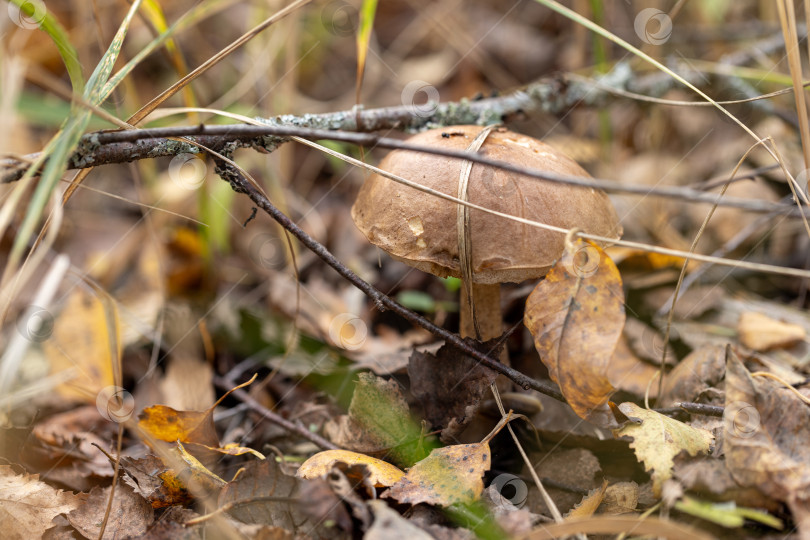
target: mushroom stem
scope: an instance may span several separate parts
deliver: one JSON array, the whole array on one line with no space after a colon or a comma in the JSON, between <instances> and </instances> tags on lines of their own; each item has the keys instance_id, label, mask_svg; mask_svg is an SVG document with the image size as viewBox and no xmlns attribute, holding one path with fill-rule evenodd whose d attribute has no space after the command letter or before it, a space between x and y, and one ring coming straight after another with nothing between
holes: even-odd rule
<instances>
[{"instance_id":1,"label":"mushroom stem","mask_svg":"<svg viewBox=\"0 0 810 540\"><path fill-rule=\"evenodd\" d=\"M460 295L461 299L460 306L460 337L471 337L486 341L501 336L503 332L500 299L500 284L485 284L473 283L472 288L473 302L479 325L481 336L476 336L471 307L468 302L463 287ZM501 363L509 366L508 355L505 346L500 355Z\"/></svg>"}]
</instances>

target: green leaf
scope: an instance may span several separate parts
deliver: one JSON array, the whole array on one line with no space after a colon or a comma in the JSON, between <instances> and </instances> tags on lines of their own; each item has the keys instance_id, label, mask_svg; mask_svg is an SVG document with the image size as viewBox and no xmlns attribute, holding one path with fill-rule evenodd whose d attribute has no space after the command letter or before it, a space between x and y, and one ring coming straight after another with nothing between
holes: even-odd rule
<instances>
[{"instance_id":1,"label":"green leaf","mask_svg":"<svg viewBox=\"0 0 810 540\"><path fill-rule=\"evenodd\" d=\"M399 292L396 298L399 303L412 310L430 313L434 312L436 309L436 303L431 295L421 291L409 290Z\"/></svg>"}]
</instances>

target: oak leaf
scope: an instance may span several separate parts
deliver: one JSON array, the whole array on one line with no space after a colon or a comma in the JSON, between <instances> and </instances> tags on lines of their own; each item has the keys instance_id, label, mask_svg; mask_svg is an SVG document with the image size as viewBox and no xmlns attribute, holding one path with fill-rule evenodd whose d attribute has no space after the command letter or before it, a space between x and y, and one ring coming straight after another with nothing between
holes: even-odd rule
<instances>
[{"instance_id":1,"label":"oak leaf","mask_svg":"<svg viewBox=\"0 0 810 540\"><path fill-rule=\"evenodd\" d=\"M13 471L12 467L0 464L0 528L3 537L12 540L41 537L52 525L52 519L61 514L70 512L80 506L86 496L81 494L77 495L53 488L39 480L39 475L18 474Z\"/></svg>"}]
</instances>

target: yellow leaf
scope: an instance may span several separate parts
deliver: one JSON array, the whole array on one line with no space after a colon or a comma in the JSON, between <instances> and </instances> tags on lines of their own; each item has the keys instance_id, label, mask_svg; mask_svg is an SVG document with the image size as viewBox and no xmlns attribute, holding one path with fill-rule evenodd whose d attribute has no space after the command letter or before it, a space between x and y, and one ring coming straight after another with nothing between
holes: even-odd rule
<instances>
[{"instance_id":1,"label":"yellow leaf","mask_svg":"<svg viewBox=\"0 0 810 540\"><path fill-rule=\"evenodd\" d=\"M604 480L602 486L599 487L592 490L573 508L566 514L565 518L586 518L593 515L604 499L608 484L608 480Z\"/></svg>"},{"instance_id":2,"label":"yellow leaf","mask_svg":"<svg viewBox=\"0 0 810 540\"><path fill-rule=\"evenodd\" d=\"M170 407L162 405L157 405L144 409L139 418L139 427L158 440L169 442L180 441L185 444L190 442L212 447L219 447L219 442L212 416L212 409L203 412L193 411L178 411Z\"/></svg>"},{"instance_id":3,"label":"yellow leaf","mask_svg":"<svg viewBox=\"0 0 810 540\"><path fill-rule=\"evenodd\" d=\"M198 460L194 456L187 452L183 445L178 441L175 448L171 448L170 452L175 459L172 466L178 469L177 462L178 461L185 465L180 476L185 479L187 485L193 488L196 485L208 490L212 490L224 486L226 482L208 469Z\"/></svg>"},{"instance_id":4,"label":"yellow leaf","mask_svg":"<svg viewBox=\"0 0 810 540\"><path fill-rule=\"evenodd\" d=\"M455 445L433 450L428 457L417 463L395 484L383 495L403 503L412 504L427 503L446 507L458 503L469 503L478 499L483 491L483 474L490 468L491 456L488 442L472 444Z\"/></svg>"},{"instance_id":5,"label":"yellow leaf","mask_svg":"<svg viewBox=\"0 0 810 540\"><path fill-rule=\"evenodd\" d=\"M243 455L248 453L253 455L257 457L262 460L267 459L264 455L257 451L253 449L239 446L237 443L229 443L222 447L217 448L213 448L209 447L209 449L223 454L236 456Z\"/></svg>"},{"instance_id":6,"label":"yellow leaf","mask_svg":"<svg viewBox=\"0 0 810 540\"><path fill-rule=\"evenodd\" d=\"M558 383L567 401L580 417L604 426L616 426L606 402L614 390L608 376L611 358L621 335L625 320L624 297L620 275L612 261L596 244L579 239L564 254L527 298L524 321L534 338L535 346L552 379Z\"/></svg>"},{"instance_id":7,"label":"yellow leaf","mask_svg":"<svg viewBox=\"0 0 810 540\"><path fill-rule=\"evenodd\" d=\"M630 444L639 460L644 464L646 470L652 472L653 490L656 495L660 495L663 482L671 477L674 457L683 450L692 456L710 451L713 439L712 435L708 430L694 428L654 411L642 408L630 401L618 406L619 410L632 420L613 432L616 437L627 436L634 440Z\"/></svg>"},{"instance_id":8,"label":"yellow leaf","mask_svg":"<svg viewBox=\"0 0 810 540\"><path fill-rule=\"evenodd\" d=\"M405 473L387 462L363 454L342 450L328 450L317 453L305 461L299 468L296 475L302 478L309 479L320 478L329 473L334 465L338 463L344 463L350 466L359 464L366 465L371 475L370 480L376 487L388 487L397 482Z\"/></svg>"},{"instance_id":9,"label":"yellow leaf","mask_svg":"<svg viewBox=\"0 0 810 540\"><path fill-rule=\"evenodd\" d=\"M57 391L66 398L95 403L99 394L102 390L115 384L114 371L120 353L119 324L116 310L112 301L107 305L95 295L81 287L76 287L69 297L64 309L56 319L51 338L43 342L43 349L50 362L52 372L57 373L67 370L73 370L76 375L72 380L57 387Z\"/></svg>"}]
</instances>

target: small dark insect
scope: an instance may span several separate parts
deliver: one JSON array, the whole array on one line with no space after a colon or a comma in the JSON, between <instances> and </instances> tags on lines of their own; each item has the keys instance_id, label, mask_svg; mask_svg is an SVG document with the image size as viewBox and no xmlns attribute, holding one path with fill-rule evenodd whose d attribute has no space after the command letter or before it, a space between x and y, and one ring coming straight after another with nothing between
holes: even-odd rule
<instances>
[{"instance_id":1,"label":"small dark insect","mask_svg":"<svg viewBox=\"0 0 810 540\"><path fill-rule=\"evenodd\" d=\"M251 221L256 217L257 213L257 207L252 207L251 209L251 213L250 215L243 224L243 228L247 228L246 227L250 221Z\"/></svg>"},{"instance_id":2,"label":"small dark insect","mask_svg":"<svg viewBox=\"0 0 810 540\"><path fill-rule=\"evenodd\" d=\"M444 132L441 134L442 138L450 138L450 134L445 132Z\"/></svg>"}]
</instances>

